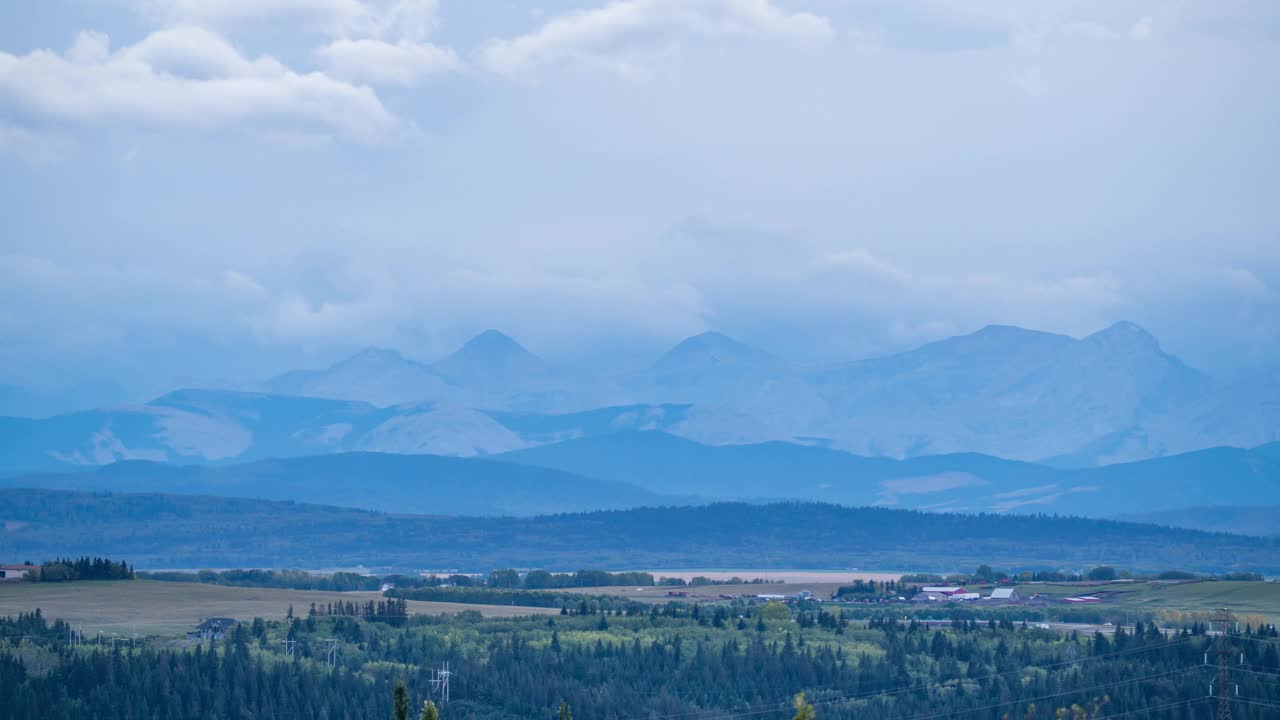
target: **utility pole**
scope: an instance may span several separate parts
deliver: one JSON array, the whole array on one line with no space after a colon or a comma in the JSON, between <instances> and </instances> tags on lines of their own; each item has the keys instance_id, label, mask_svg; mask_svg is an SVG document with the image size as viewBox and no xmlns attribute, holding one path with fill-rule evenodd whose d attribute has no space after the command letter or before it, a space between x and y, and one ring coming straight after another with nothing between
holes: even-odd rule
<instances>
[{"instance_id":1,"label":"utility pole","mask_svg":"<svg viewBox=\"0 0 1280 720\"><path fill-rule=\"evenodd\" d=\"M296 641L290 638L283 641L284 652L285 658L293 658L296 644Z\"/></svg>"}]
</instances>

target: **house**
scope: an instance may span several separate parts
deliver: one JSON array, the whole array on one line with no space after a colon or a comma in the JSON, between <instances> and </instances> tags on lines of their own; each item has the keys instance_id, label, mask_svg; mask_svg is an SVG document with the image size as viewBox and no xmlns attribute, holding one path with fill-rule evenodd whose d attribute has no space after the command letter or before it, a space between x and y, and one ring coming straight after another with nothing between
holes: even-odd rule
<instances>
[{"instance_id":1,"label":"house","mask_svg":"<svg viewBox=\"0 0 1280 720\"><path fill-rule=\"evenodd\" d=\"M1005 588L997 588L993 589L990 595L986 599L991 601L1009 603L1020 603L1023 599L1021 595L1017 592L1016 588L1009 587Z\"/></svg>"},{"instance_id":2,"label":"house","mask_svg":"<svg viewBox=\"0 0 1280 720\"><path fill-rule=\"evenodd\" d=\"M205 640L209 639L218 640L222 639L226 633L239 624L237 620L230 618L220 618L216 617L207 619L201 623L193 630L187 632L187 638Z\"/></svg>"},{"instance_id":3,"label":"house","mask_svg":"<svg viewBox=\"0 0 1280 720\"><path fill-rule=\"evenodd\" d=\"M0 564L0 582L14 582L38 578L40 567L32 565Z\"/></svg>"}]
</instances>

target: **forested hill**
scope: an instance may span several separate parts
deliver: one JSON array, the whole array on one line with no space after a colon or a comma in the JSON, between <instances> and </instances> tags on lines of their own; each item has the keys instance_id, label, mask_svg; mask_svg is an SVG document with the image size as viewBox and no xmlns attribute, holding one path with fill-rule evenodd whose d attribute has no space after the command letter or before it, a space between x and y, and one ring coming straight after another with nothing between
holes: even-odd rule
<instances>
[{"instance_id":1,"label":"forested hill","mask_svg":"<svg viewBox=\"0 0 1280 720\"><path fill-rule=\"evenodd\" d=\"M789 568L842 568L949 571L985 562L1005 568L1068 568L1107 564L1141 570L1247 571L1280 574L1280 538L1259 538L1082 518L950 514L798 503L755 505L725 503L701 507L657 508L518 518L490 518L395 515L324 506L218 497L145 494L96 494L67 491L0 489L0 505L6 529L0 537L0 552L16 561L61 555L98 554L127 558L139 567L327 567L361 565L409 570L427 568L485 571L498 567L637 569L671 567Z\"/></svg>"}]
</instances>

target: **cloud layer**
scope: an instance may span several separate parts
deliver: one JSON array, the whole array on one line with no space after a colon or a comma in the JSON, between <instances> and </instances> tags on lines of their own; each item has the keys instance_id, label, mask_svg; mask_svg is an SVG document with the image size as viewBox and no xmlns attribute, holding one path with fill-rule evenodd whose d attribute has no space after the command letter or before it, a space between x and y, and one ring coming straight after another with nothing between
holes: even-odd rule
<instances>
[{"instance_id":1,"label":"cloud layer","mask_svg":"<svg viewBox=\"0 0 1280 720\"><path fill-rule=\"evenodd\" d=\"M498 325L547 355L641 358L688 334L716 328L789 356L828 362L886 352L995 322L1081 335L1121 319L1138 321L1195 364L1223 373L1280 362L1280 216L1272 196L1280 174L1280 91L1265 72L1279 62L1280 11L1265 3L923 2L760 0L554 0L541 6L420 0L138 0L105 5L93 14L21 3L0 8L0 231L0 372L18 382L55 383L72 376L214 379L256 377L299 364L320 364L362 344L396 345L419 357L438 357L474 331Z\"/></svg>"}]
</instances>

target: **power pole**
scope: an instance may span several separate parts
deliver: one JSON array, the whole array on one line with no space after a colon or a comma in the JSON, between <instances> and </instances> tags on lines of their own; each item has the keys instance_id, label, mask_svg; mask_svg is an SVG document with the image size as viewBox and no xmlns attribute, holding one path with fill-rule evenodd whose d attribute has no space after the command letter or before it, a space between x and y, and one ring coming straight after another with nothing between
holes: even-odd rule
<instances>
[{"instance_id":1,"label":"power pole","mask_svg":"<svg viewBox=\"0 0 1280 720\"><path fill-rule=\"evenodd\" d=\"M296 644L296 641L290 638L283 641L284 651L285 658L293 658Z\"/></svg>"}]
</instances>

